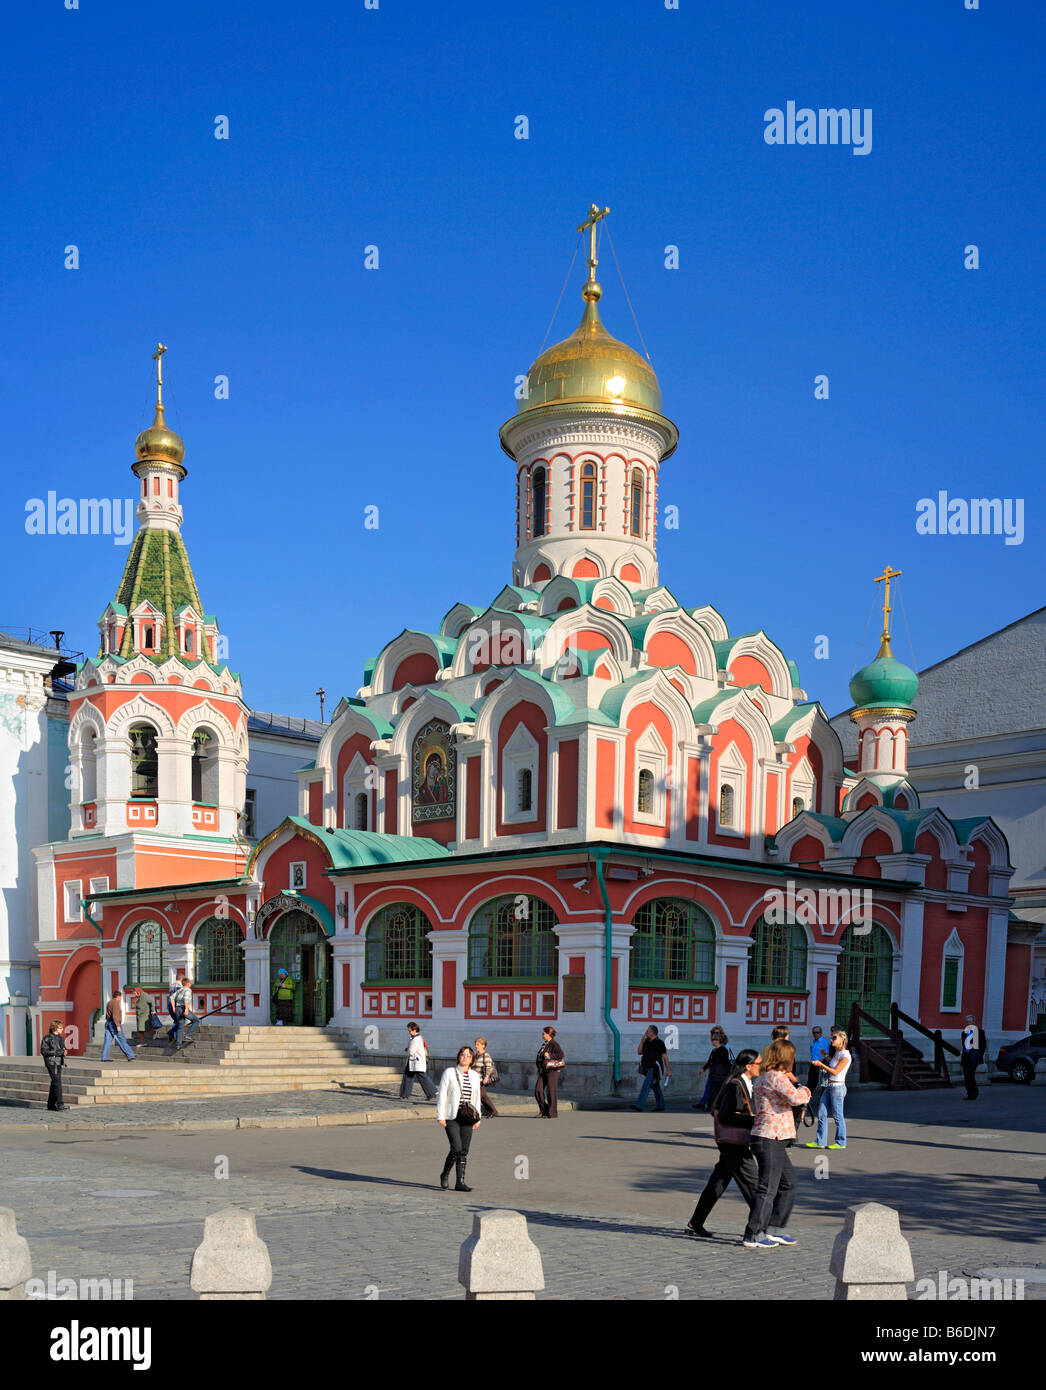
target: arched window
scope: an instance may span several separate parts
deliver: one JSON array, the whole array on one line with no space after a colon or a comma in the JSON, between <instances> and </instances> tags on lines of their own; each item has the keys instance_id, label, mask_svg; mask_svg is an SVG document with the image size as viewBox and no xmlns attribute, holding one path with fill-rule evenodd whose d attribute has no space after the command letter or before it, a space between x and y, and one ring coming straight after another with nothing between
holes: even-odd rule
<instances>
[{"instance_id":1,"label":"arched window","mask_svg":"<svg viewBox=\"0 0 1046 1390\"><path fill-rule=\"evenodd\" d=\"M805 804L802 797L794 797L792 803L792 817L793 819L805 810Z\"/></svg>"},{"instance_id":2,"label":"arched window","mask_svg":"<svg viewBox=\"0 0 1046 1390\"><path fill-rule=\"evenodd\" d=\"M218 771L217 740L211 732L205 729L196 729L193 734L191 793L193 802L209 805L218 805Z\"/></svg>"},{"instance_id":3,"label":"arched window","mask_svg":"<svg viewBox=\"0 0 1046 1390\"><path fill-rule=\"evenodd\" d=\"M518 777L518 808L520 812L531 811L533 803L533 774L531 768L527 767L519 770Z\"/></svg>"},{"instance_id":4,"label":"arched window","mask_svg":"<svg viewBox=\"0 0 1046 1390\"><path fill-rule=\"evenodd\" d=\"M644 768L640 770L638 777L637 800L637 811L642 814L652 814L654 808L653 804L654 794L654 775L652 771Z\"/></svg>"},{"instance_id":5,"label":"arched window","mask_svg":"<svg viewBox=\"0 0 1046 1390\"><path fill-rule=\"evenodd\" d=\"M635 931L631 941L630 980L637 982L662 984L668 982L715 986L715 931L710 918L697 906L683 899L665 898L646 903L637 912L633 920Z\"/></svg>"},{"instance_id":6,"label":"arched window","mask_svg":"<svg viewBox=\"0 0 1046 1390\"><path fill-rule=\"evenodd\" d=\"M800 990L806 989L807 959L807 937L799 923L785 924L771 924L760 918L753 932L752 943L749 949L748 983L750 988Z\"/></svg>"},{"instance_id":7,"label":"arched window","mask_svg":"<svg viewBox=\"0 0 1046 1390\"><path fill-rule=\"evenodd\" d=\"M131 798L142 798L155 799L158 794L158 766L156 730L149 725L136 725L129 730L131 773Z\"/></svg>"},{"instance_id":8,"label":"arched window","mask_svg":"<svg viewBox=\"0 0 1046 1390\"><path fill-rule=\"evenodd\" d=\"M734 807L735 803L734 788L728 784L724 784L720 790L719 821L720 826L734 827Z\"/></svg>"},{"instance_id":9,"label":"arched window","mask_svg":"<svg viewBox=\"0 0 1046 1390\"><path fill-rule=\"evenodd\" d=\"M127 938L127 958L126 981L127 985L145 985L157 988L166 988L169 982L169 968L166 935L161 924L154 922L145 922L134 927Z\"/></svg>"},{"instance_id":10,"label":"arched window","mask_svg":"<svg viewBox=\"0 0 1046 1390\"><path fill-rule=\"evenodd\" d=\"M558 924L552 909L541 900L531 896L510 895L487 902L473 915L469 931L469 977L474 980L501 979L552 982L556 977L556 938L554 929Z\"/></svg>"},{"instance_id":11,"label":"arched window","mask_svg":"<svg viewBox=\"0 0 1046 1390\"><path fill-rule=\"evenodd\" d=\"M532 487L532 537L536 538L542 536L546 533L547 481L546 471L542 466L534 471Z\"/></svg>"},{"instance_id":12,"label":"arched window","mask_svg":"<svg viewBox=\"0 0 1046 1390\"><path fill-rule=\"evenodd\" d=\"M81 739L81 802L93 802L96 798L96 755L97 741L96 734L93 728L86 728L83 733Z\"/></svg>"},{"instance_id":13,"label":"arched window","mask_svg":"<svg viewBox=\"0 0 1046 1390\"><path fill-rule=\"evenodd\" d=\"M638 537L643 536L644 490L643 473L638 469L634 469L631 476L631 534Z\"/></svg>"},{"instance_id":14,"label":"arched window","mask_svg":"<svg viewBox=\"0 0 1046 1390\"><path fill-rule=\"evenodd\" d=\"M242 935L238 923L230 918L210 917L199 927L194 943L193 983L201 985L243 985L245 978L245 961L241 947Z\"/></svg>"},{"instance_id":15,"label":"arched window","mask_svg":"<svg viewBox=\"0 0 1046 1390\"><path fill-rule=\"evenodd\" d=\"M354 798L354 823L353 828L364 831L368 829L368 795L364 792L358 792Z\"/></svg>"},{"instance_id":16,"label":"arched window","mask_svg":"<svg viewBox=\"0 0 1046 1390\"><path fill-rule=\"evenodd\" d=\"M152 624L143 626L142 633L142 647L143 651L149 651L153 650L154 644L154 629Z\"/></svg>"},{"instance_id":17,"label":"arched window","mask_svg":"<svg viewBox=\"0 0 1046 1390\"><path fill-rule=\"evenodd\" d=\"M596 504L597 468L595 462L586 462L581 469L580 500L580 529L595 530Z\"/></svg>"},{"instance_id":18,"label":"arched window","mask_svg":"<svg viewBox=\"0 0 1046 1390\"><path fill-rule=\"evenodd\" d=\"M393 981L430 982L433 976L432 949L428 934L432 930L431 923L422 911L411 904L397 903L382 909L371 920L366 929L366 948L365 966L367 983Z\"/></svg>"},{"instance_id":19,"label":"arched window","mask_svg":"<svg viewBox=\"0 0 1046 1390\"><path fill-rule=\"evenodd\" d=\"M191 628L184 629L184 649L186 654L192 654L194 650L194 634Z\"/></svg>"}]
</instances>

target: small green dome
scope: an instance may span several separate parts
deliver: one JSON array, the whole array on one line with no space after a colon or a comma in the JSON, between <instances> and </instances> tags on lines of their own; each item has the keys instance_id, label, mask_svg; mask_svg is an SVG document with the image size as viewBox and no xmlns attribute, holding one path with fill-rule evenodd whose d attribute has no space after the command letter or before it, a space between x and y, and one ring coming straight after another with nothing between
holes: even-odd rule
<instances>
[{"instance_id":1,"label":"small green dome","mask_svg":"<svg viewBox=\"0 0 1046 1390\"><path fill-rule=\"evenodd\" d=\"M909 706L917 693L919 682L916 673L910 668L891 656L880 656L857 672L849 683L850 694L855 706Z\"/></svg>"}]
</instances>

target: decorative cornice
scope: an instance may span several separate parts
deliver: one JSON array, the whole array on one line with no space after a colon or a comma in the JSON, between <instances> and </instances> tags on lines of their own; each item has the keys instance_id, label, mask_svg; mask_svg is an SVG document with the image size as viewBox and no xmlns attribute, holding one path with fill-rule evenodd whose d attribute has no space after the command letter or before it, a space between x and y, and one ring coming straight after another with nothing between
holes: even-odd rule
<instances>
[{"instance_id":1,"label":"decorative cornice","mask_svg":"<svg viewBox=\"0 0 1046 1390\"><path fill-rule=\"evenodd\" d=\"M907 722L915 719L917 711L909 707L861 707L850 711L849 719L856 724L861 718L868 716L877 719L900 719Z\"/></svg>"}]
</instances>

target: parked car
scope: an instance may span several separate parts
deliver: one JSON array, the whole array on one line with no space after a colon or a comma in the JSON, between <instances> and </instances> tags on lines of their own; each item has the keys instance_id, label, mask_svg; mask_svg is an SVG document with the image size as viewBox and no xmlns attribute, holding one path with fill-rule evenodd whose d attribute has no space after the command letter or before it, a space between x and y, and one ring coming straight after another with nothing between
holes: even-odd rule
<instances>
[{"instance_id":1,"label":"parked car","mask_svg":"<svg viewBox=\"0 0 1046 1390\"><path fill-rule=\"evenodd\" d=\"M1036 1063L1041 1059L1046 1059L1046 1033L1036 1033L1000 1048L996 1064L999 1070L1005 1072L1015 1081L1022 1083L1030 1083L1035 1075Z\"/></svg>"}]
</instances>

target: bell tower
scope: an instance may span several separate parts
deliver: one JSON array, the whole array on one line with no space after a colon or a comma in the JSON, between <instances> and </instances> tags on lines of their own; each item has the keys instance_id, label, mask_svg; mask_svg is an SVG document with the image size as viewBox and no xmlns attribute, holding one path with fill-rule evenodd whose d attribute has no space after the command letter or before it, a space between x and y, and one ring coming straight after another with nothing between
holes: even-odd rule
<instances>
[{"instance_id":1,"label":"bell tower","mask_svg":"<svg viewBox=\"0 0 1046 1390\"><path fill-rule=\"evenodd\" d=\"M515 416L500 428L501 446L517 466L517 544L512 582L537 587L558 575L588 580L612 575L639 589L657 585L656 528L660 466L679 442L676 426L662 414L661 390L648 360L606 331L597 308L603 292L596 278L598 226L611 210L593 205L577 232L589 234L588 275L581 292L585 308L576 332L542 353L530 368Z\"/></svg>"}]
</instances>

